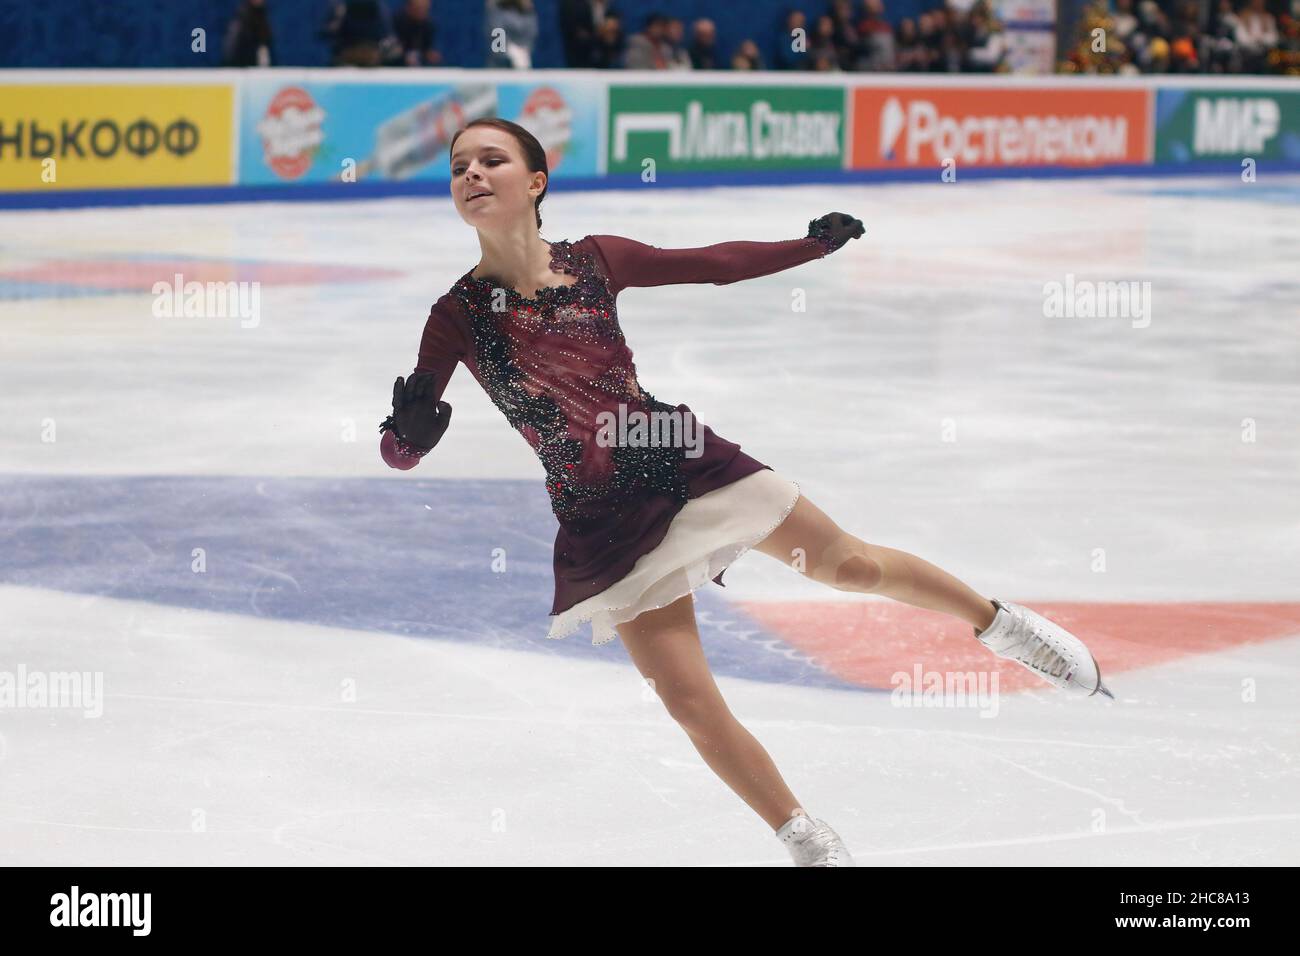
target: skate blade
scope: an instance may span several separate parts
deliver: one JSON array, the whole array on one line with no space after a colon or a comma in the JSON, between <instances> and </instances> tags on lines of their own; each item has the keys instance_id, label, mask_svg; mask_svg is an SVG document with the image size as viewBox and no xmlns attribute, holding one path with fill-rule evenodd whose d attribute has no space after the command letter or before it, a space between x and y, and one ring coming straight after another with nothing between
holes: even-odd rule
<instances>
[{"instance_id":1,"label":"skate blade","mask_svg":"<svg viewBox=\"0 0 1300 956\"><path fill-rule=\"evenodd\" d=\"M1111 699L1115 699L1113 694L1109 689L1105 687L1101 680L1100 669L1094 657L1090 652L1094 666L1098 674L1098 680L1097 687L1089 696L1099 692Z\"/></svg>"}]
</instances>

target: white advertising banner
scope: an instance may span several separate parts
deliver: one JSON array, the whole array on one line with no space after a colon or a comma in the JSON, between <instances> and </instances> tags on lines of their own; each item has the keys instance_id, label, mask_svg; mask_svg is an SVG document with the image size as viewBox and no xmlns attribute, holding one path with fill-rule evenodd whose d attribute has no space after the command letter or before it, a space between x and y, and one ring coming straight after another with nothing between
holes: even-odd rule
<instances>
[{"instance_id":1,"label":"white advertising banner","mask_svg":"<svg viewBox=\"0 0 1300 956\"><path fill-rule=\"evenodd\" d=\"M1056 0L993 0L993 8L996 16L1003 26L1007 49L1006 62L1011 72L1029 74L1047 74L1055 72L1056 54L1056 28L1057 6Z\"/></svg>"}]
</instances>

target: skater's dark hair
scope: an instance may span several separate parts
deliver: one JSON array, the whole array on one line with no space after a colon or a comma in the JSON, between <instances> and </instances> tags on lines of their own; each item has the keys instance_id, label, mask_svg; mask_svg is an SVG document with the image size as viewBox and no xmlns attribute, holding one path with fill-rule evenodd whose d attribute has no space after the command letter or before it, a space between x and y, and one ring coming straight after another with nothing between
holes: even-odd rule
<instances>
[{"instance_id":1,"label":"skater's dark hair","mask_svg":"<svg viewBox=\"0 0 1300 956\"><path fill-rule=\"evenodd\" d=\"M544 172L548 181L534 202L537 225L540 230L542 223L539 206L547 193L549 186L549 169L545 149L533 134L523 127L511 121L496 117L484 117L472 121L454 134L449 147L449 156L454 150L456 141L461 134L471 128L484 126L499 129L513 136L520 146L527 168L531 172Z\"/></svg>"}]
</instances>

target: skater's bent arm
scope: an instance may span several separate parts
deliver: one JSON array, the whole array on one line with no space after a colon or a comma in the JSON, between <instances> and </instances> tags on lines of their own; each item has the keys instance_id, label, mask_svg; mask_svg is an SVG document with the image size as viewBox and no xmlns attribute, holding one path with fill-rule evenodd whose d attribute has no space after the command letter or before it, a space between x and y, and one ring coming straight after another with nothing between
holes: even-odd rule
<instances>
[{"instance_id":1,"label":"skater's bent arm","mask_svg":"<svg viewBox=\"0 0 1300 956\"><path fill-rule=\"evenodd\" d=\"M412 374L431 373L434 378L433 403L440 401L458 362L463 361L467 354L467 345L462 322L449 301L449 296L445 296L433 306L423 332L417 362ZM380 456L390 467L407 471L419 464L420 458L402 453L392 430L385 430L381 435Z\"/></svg>"},{"instance_id":2,"label":"skater's bent arm","mask_svg":"<svg viewBox=\"0 0 1300 956\"><path fill-rule=\"evenodd\" d=\"M629 287L644 287L683 283L702 283L725 284L775 273L825 256L826 246L811 237L770 242L752 241L730 241L696 248L664 249L622 237L600 235L593 237L604 259L608 275L617 291Z\"/></svg>"}]
</instances>

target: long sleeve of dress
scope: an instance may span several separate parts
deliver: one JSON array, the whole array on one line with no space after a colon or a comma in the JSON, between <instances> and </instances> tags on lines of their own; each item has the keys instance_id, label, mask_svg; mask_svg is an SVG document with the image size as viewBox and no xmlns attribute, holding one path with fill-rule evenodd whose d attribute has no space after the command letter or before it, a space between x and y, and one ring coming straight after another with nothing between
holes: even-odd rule
<instances>
[{"instance_id":1,"label":"long sleeve of dress","mask_svg":"<svg viewBox=\"0 0 1300 956\"><path fill-rule=\"evenodd\" d=\"M464 323L452 298L445 294L432 307L423 332L416 365L413 373L432 373L435 378L435 401L440 400L458 363L468 356L468 344ZM408 471L420 462L420 457L405 454L399 449L393 430L385 430L381 436L380 455L390 467Z\"/></svg>"},{"instance_id":2,"label":"long sleeve of dress","mask_svg":"<svg viewBox=\"0 0 1300 956\"><path fill-rule=\"evenodd\" d=\"M622 237L599 235L592 237L602 257L615 294L626 287L645 287L684 283L711 283L720 285L775 273L824 256L828 246L813 237L770 242L752 241L732 241L696 248L664 249Z\"/></svg>"}]
</instances>

